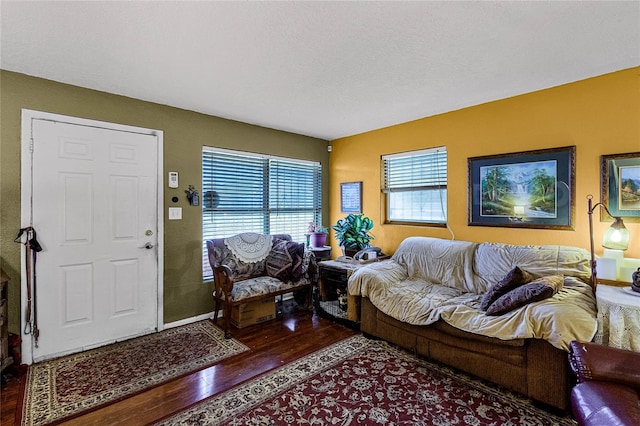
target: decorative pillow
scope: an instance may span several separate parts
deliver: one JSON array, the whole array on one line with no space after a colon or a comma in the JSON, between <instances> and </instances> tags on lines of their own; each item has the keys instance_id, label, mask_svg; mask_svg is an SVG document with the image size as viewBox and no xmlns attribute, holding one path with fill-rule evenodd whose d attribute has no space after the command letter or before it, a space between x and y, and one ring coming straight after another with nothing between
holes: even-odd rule
<instances>
[{"instance_id":1,"label":"decorative pillow","mask_svg":"<svg viewBox=\"0 0 640 426\"><path fill-rule=\"evenodd\" d=\"M564 275L554 275L539 278L526 284L519 286L500 297L494 302L490 306L487 310L486 315L500 315L530 303L540 301L551 297L555 294L562 288L564 280Z\"/></svg>"},{"instance_id":2,"label":"decorative pillow","mask_svg":"<svg viewBox=\"0 0 640 426\"><path fill-rule=\"evenodd\" d=\"M482 299L481 304L481 309L486 311L492 303L505 294L521 285L533 281L536 277L530 273L516 266L516 267L509 272L503 279L487 290Z\"/></svg>"},{"instance_id":3,"label":"decorative pillow","mask_svg":"<svg viewBox=\"0 0 640 426\"><path fill-rule=\"evenodd\" d=\"M304 244L290 241L281 240L275 244L266 259L266 271L269 276L276 278L284 282L297 281L302 277L302 269L304 254Z\"/></svg>"}]
</instances>

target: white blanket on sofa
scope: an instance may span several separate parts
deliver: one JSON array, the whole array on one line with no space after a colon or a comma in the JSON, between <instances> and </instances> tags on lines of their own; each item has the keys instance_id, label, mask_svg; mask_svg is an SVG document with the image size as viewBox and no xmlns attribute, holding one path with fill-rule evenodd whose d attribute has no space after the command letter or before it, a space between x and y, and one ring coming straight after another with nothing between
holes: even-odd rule
<instances>
[{"instance_id":1,"label":"white blanket on sofa","mask_svg":"<svg viewBox=\"0 0 640 426\"><path fill-rule=\"evenodd\" d=\"M427 325L441 319L453 326L465 331L506 340L521 338L537 338L547 340L555 347L567 350L571 340L591 341L597 329L595 301L590 286L574 276L565 276L563 289L551 298L529 304L499 316L487 316L479 307L486 285L481 285L477 293L472 291L471 284L465 278L478 281L478 277L473 278L473 267L466 256L453 256L465 263L459 268L441 265L445 281L436 282L424 274L397 262L403 253L416 257L417 250L404 251L399 248L400 254L390 260L371 264L354 272L350 277L348 287L350 294L368 297L373 304L384 313L401 321L415 325ZM477 244L469 242L470 246L458 244L456 249L466 253L477 248ZM433 269L434 259L430 258L427 262ZM415 259L408 263L415 265ZM424 258L417 262L424 264Z\"/></svg>"}]
</instances>

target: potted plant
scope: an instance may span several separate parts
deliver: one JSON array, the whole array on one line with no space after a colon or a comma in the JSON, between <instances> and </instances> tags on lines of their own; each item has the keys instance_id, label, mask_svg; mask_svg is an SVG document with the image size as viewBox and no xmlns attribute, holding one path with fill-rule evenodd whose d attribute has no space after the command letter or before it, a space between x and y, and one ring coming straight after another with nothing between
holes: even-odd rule
<instances>
[{"instance_id":1,"label":"potted plant","mask_svg":"<svg viewBox=\"0 0 640 426\"><path fill-rule=\"evenodd\" d=\"M314 222L309 222L308 233L309 245L314 248L321 248L325 246L326 242L326 238L328 233L328 229L322 225L318 225Z\"/></svg>"},{"instance_id":2,"label":"potted plant","mask_svg":"<svg viewBox=\"0 0 640 426\"><path fill-rule=\"evenodd\" d=\"M368 232L373 228L374 224L372 220L362 214L350 214L340 220L331 228L337 232L335 236L343 250L345 255L350 256L363 249L371 246L370 241L375 237Z\"/></svg>"}]
</instances>

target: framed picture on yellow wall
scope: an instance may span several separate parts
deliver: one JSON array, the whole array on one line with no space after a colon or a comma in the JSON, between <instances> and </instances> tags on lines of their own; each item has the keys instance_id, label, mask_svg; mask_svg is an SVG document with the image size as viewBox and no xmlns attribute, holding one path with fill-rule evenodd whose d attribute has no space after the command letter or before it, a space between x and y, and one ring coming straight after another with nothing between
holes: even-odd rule
<instances>
[{"instance_id":1,"label":"framed picture on yellow wall","mask_svg":"<svg viewBox=\"0 0 640 426\"><path fill-rule=\"evenodd\" d=\"M640 152L635 152L631 153L607 155L601 156L601 199L612 215L617 217L621 217L630 222L640 222ZM601 211L600 221L610 221L611 217L605 211Z\"/></svg>"},{"instance_id":2,"label":"framed picture on yellow wall","mask_svg":"<svg viewBox=\"0 0 640 426\"><path fill-rule=\"evenodd\" d=\"M362 213L362 182L360 181L358 182L353 182L341 183L341 213Z\"/></svg>"},{"instance_id":3,"label":"framed picture on yellow wall","mask_svg":"<svg viewBox=\"0 0 640 426\"><path fill-rule=\"evenodd\" d=\"M516 227L573 230L575 199L573 186L575 178L575 146L556 148L468 158L468 225L481 226Z\"/></svg>"}]
</instances>

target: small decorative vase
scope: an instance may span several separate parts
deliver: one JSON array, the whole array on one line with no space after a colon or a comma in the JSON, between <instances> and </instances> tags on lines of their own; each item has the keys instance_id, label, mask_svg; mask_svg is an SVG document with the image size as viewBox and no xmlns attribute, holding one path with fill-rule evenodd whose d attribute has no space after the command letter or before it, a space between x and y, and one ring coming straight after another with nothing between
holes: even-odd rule
<instances>
[{"instance_id":1,"label":"small decorative vase","mask_svg":"<svg viewBox=\"0 0 640 426\"><path fill-rule=\"evenodd\" d=\"M321 248L325 246L327 234L325 233L318 233L314 232L310 234L310 244L312 248Z\"/></svg>"}]
</instances>

